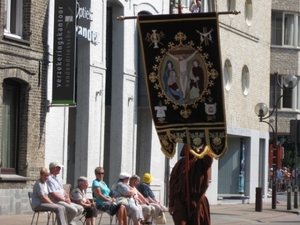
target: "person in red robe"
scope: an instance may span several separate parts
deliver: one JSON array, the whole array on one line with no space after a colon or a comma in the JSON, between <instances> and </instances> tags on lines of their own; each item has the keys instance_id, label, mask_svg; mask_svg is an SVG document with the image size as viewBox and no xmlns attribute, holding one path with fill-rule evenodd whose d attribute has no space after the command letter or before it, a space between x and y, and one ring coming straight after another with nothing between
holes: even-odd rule
<instances>
[{"instance_id":1,"label":"person in red robe","mask_svg":"<svg viewBox=\"0 0 300 225\"><path fill-rule=\"evenodd\" d=\"M173 219L175 225L211 225L210 214L210 209L208 200L205 195L207 189L209 185L210 175L210 171L211 165L213 160L211 154L206 155L201 159L189 153L189 162L187 167L187 165L185 157L181 158L175 165L171 172L169 190L169 211ZM186 180L187 180L186 174L187 168L189 168L188 173L189 185L187 190ZM183 156L185 155L184 146L180 155Z\"/></svg>"}]
</instances>

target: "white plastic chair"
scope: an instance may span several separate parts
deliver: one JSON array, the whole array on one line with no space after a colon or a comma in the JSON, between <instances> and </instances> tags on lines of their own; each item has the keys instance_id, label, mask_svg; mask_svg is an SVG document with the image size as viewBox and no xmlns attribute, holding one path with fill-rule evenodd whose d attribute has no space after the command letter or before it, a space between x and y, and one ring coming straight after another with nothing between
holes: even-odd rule
<instances>
[{"instance_id":1,"label":"white plastic chair","mask_svg":"<svg viewBox=\"0 0 300 225\"><path fill-rule=\"evenodd\" d=\"M55 214L55 213L50 211L44 210L34 210L32 204L32 198L33 192L28 192L28 195L31 208L32 209L34 213L32 218L31 225L33 224L35 217L36 213L37 214L36 225L38 224L39 216L40 213L46 213L47 215L47 225L49 225L50 219L52 215L52 225L55 225L56 221L54 216Z\"/></svg>"}]
</instances>

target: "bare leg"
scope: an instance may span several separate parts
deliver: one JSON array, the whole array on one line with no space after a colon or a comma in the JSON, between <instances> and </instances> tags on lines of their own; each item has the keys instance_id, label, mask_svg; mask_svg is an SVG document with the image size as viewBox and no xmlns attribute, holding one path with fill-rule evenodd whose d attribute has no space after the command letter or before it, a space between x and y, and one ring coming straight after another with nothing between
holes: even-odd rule
<instances>
[{"instance_id":1,"label":"bare leg","mask_svg":"<svg viewBox=\"0 0 300 225\"><path fill-rule=\"evenodd\" d=\"M119 209L117 213L118 223L118 225L128 225L127 216L127 214L125 206L122 205Z\"/></svg>"},{"instance_id":2,"label":"bare leg","mask_svg":"<svg viewBox=\"0 0 300 225\"><path fill-rule=\"evenodd\" d=\"M188 78L188 71L183 71L185 72L180 72L180 87L183 94L183 97L185 100L186 96L186 90Z\"/></svg>"},{"instance_id":3,"label":"bare leg","mask_svg":"<svg viewBox=\"0 0 300 225\"><path fill-rule=\"evenodd\" d=\"M91 225L91 218L86 218L86 225Z\"/></svg>"},{"instance_id":4,"label":"bare leg","mask_svg":"<svg viewBox=\"0 0 300 225\"><path fill-rule=\"evenodd\" d=\"M92 217L91 220L91 225L95 225L96 223L96 217Z\"/></svg>"},{"instance_id":5,"label":"bare leg","mask_svg":"<svg viewBox=\"0 0 300 225\"><path fill-rule=\"evenodd\" d=\"M138 220L136 221L134 221L134 225L140 225L140 221Z\"/></svg>"},{"instance_id":6,"label":"bare leg","mask_svg":"<svg viewBox=\"0 0 300 225\"><path fill-rule=\"evenodd\" d=\"M147 222L148 222L149 218L150 220L151 215L144 215L144 221Z\"/></svg>"}]
</instances>

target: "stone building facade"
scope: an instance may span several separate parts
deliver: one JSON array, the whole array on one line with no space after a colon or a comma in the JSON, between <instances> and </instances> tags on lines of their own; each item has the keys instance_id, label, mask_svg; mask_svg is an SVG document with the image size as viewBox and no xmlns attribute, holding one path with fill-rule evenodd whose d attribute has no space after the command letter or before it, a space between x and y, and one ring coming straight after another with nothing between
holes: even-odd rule
<instances>
[{"instance_id":1,"label":"stone building facade","mask_svg":"<svg viewBox=\"0 0 300 225\"><path fill-rule=\"evenodd\" d=\"M254 112L255 105L259 102L269 102L269 77L270 71L268 66L270 62L270 39L271 1L246 1L217 1L215 6L217 11L222 12L237 10L241 13L237 15L219 15L220 23L220 34L225 96L228 142L228 150L225 156L216 163L218 172L216 176L217 183L215 187L219 198L233 197L248 198L248 202L253 203L255 200L255 188L261 186L265 195L264 201L268 201L267 196L267 182L268 180L267 173L268 142L269 136L268 131L268 127L258 122L258 119Z\"/></svg>"},{"instance_id":2,"label":"stone building facade","mask_svg":"<svg viewBox=\"0 0 300 225\"><path fill-rule=\"evenodd\" d=\"M154 176L153 187L159 199L164 200L166 196L165 184L165 162L167 161L160 151L159 145L150 115L149 109L141 106L139 111L138 82L144 82L143 74L139 72L138 57L139 52L136 19L130 19L122 21L116 19L120 16L136 16L141 12L152 14L169 14L169 1L156 0L151 2L137 1L114 1L78 0L78 6L87 9L92 16L92 21L82 18L78 19L78 26L85 27L96 32L98 36L98 43L93 43L86 39L78 36L77 41L77 57L76 61L77 83L76 108L50 106L47 114L45 166L49 165L50 161L58 161L64 164L61 176L64 183L70 183L74 186L78 177L83 175L88 177L90 185L95 178L94 168L101 165L105 170L105 180L110 187L117 180L119 172L123 171L141 176L146 172L150 172ZM48 91L47 99L51 102L52 64L49 64ZM53 19L49 19L49 37L53 36L51 27L53 27ZM53 17L53 3L49 5L49 17ZM53 46L51 38L49 38L49 53L52 58L51 50Z\"/></svg>"},{"instance_id":3,"label":"stone building facade","mask_svg":"<svg viewBox=\"0 0 300 225\"><path fill-rule=\"evenodd\" d=\"M300 89L300 84L299 80L300 72L300 53L299 49L300 45L300 18L299 14L300 10L300 2L296 0L287 1L281 0L272 0L272 14L271 49L271 60L270 64L271 78L273 80L274 72L278 72L278 76L295 75L298 77L298 82L297 87L293 88L291 96L283 97L279 103L278 118L278 135L290 135L290 120L299 119L300 101L299 93ZM284 93L279 89L276 97ZM286 21L284 24L282 20ZM282 80L280 80L281 84Z\"/></svg>"},{"instance_id":4,"label":"stone building facade","mask_svg":"<svg viewBox=\"0 0 300 225\"><path fill-rule=\"evenodd\" d=\"M76 59L77 86L76 107L58 107L51 105L52 95L54 0L43 2L23 1L23 33L14 35L7 32L7 24L5 3L10 2L2 0L0 26L1 43L0 60L0 78L4 84L20 90L19 134L16 174L5 175L1 172L0 187L0 215L30 213L27 195L38 175L39 169L53 161L58 161L64 165L60 175L64 183L75 185L78 176L87 176L90 182L94 179L94 167L103 166L105 170L105 181L111 186L116 180L121 170L141 176L148 171L155 177L151 185L158 199L167 204L168 181L170 171L178 159L177 155L171 160L166 159L160 150L160 146L148 106L143 70L138 43L136 20L132 19L121 21L116 18L120 16L136 16L140 13L157 14L166 14L177 11L169 7L169 0L140 1L116 0L99 1L95 0L78 0L78 5L91 13L93 19L77 18L78 25L97 33L98 40L94 42L83 36L77 36ZM284 7L296 9L297 1L272 1L246 0L242 1L202 0L203 4L202 11L213 11L224 12L236 9L242 12L237 15L219 15L220 25L221 61L223 68L228 141L228 150L226 156L213 162L210 186L207 195L211 204L220 204L219 197L234 196L246 197L251 204L255 201L255 187L259 186L263 187L264 201L267 201L269 129L265 124L259 123L253 109L258 102L269 102L270 82L270 74L283 62L278 56L286 57L285 63L292 59L296 63L286 64L277 70L283 75L293 72L299 76L299 66L297 66L298 52L295 48L284 48L271 45L271 8L278 10ZM0 106L1 140L3 140L3 111L4 87L0 92ZM1 171L5 168L1 158ZM189 1L182 0L188 8ZM284 112L292 118L289 110ZM1 144L1 155L5 152ZM182 13L189 13L186 7ZM8 77L11 82L6 82Z\"/></svg>"},{"instance_id":5,"label":"stone building facade","mask_svg":"<svg viewBox=\"0 0 300 225\"><path fill-rule=\"evenodd\" d=\"M39 169L44 166L45 160L45 124L47 108L46 96L47 88L47 75L48 59L47 50L48 8L47 1L38 0L33 2L29 0L19 1L6 0L0 2L0 47L0 80L1 84L0 93L0 122L1 126L0 138L1 142L0 153L0 215L7 214L17 214L29 212L28 197L26 190L31 189L34 181L39 177Z\"/></svg>"}]
</instances>

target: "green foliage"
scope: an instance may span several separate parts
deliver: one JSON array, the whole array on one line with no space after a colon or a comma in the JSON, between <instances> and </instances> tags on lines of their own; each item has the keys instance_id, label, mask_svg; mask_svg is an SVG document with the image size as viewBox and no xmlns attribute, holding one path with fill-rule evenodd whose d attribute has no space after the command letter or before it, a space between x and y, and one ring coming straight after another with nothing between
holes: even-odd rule
<instances>
[{"instance_id":1,"label":"green foliage","mask_svg":"<svg viewBox=\"0 0 300 225\"><path fill-rule=\"evenodd\" d=\"M295 163L295 143L291 142L289 134L288 136L278 136L278 141L281 146L284 147L284 158L282 161L282 167L286 167L291 169L294 167ZM300 146L298 143L297 160L298 158L297 162L299 168L299 156Z\"/></svg>"}]
</instances>

